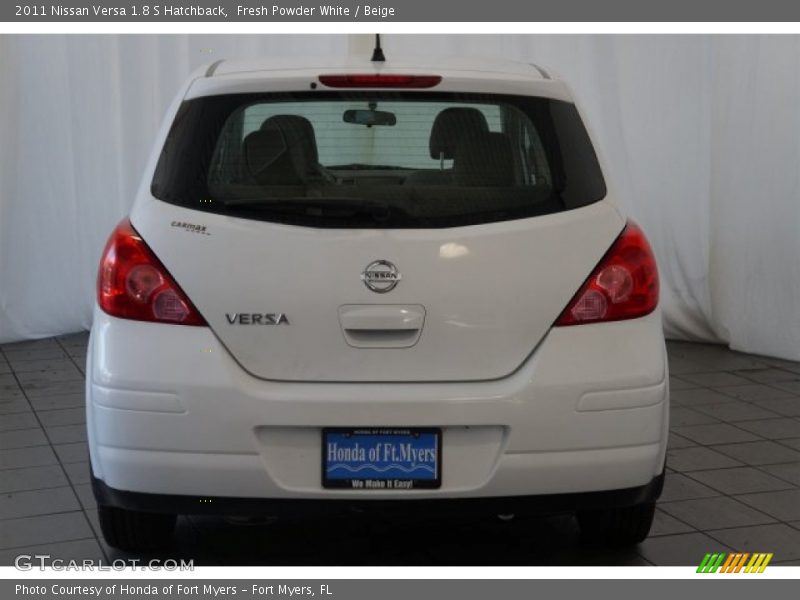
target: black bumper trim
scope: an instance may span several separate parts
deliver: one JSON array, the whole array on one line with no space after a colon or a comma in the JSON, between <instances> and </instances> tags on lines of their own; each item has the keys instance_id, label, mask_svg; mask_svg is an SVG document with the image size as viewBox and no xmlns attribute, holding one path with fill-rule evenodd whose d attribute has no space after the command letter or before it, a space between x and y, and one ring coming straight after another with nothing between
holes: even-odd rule
<instances>
[{"instance_id":1,"label":"black bumper trim","mask_svg":"<svg viewBox=\"0 0 800 600\"><path fill-rule=\"evenodd\" d=\"M657 500L663 488L664 478L663 472L644 486L614 490L564 494L476 498L396 499L364 499L362 495L357 499L281 499L188 496L144 493L114 489L92 475L92 486L98 505L114 507L144 512L186 514L245 515L264 515L285 517L330 516L364 513L380 515L435 515L552 513L628 506Z\"/></svg>"}]
</instances>

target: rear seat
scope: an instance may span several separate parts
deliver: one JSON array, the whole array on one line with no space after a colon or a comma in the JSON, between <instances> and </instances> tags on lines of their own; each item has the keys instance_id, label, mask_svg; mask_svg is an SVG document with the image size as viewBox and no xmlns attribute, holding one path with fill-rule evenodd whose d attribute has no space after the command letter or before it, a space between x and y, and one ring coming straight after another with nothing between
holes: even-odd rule
<instances>
[{"instance_id":1,"label":"rear seat","mask_svg":"<svg viewBox=\"0 0 800 600\"><path fill-rule=\"evenodd\" d=\"M515 185L515 175L513 149L510 137L504 133L486 131L472 134L468 137L462 137L460 143L455 152L452 181L454 186L507 187Z\"/></svg>"},{"instance_id":2,"label":"rear seat","mask_svg":"<svg viewBox=\"0 0 800 600\"><path fill-rule=\"evenodd\" d=\"M481 111L475 108L465 107L450 107L439 112L434 120L429 139L429 150L431 158L441 161L453 159L462 138L490 131L485 117ZM405 185L446 185L452 183L452 170L441 170L419 170L409 175L405 181Z\"/></svg>"}]
</instances>

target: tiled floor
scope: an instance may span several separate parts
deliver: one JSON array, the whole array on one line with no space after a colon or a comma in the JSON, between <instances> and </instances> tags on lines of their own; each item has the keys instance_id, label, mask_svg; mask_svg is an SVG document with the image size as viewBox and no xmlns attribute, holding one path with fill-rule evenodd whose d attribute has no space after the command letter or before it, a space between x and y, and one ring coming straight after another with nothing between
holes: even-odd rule
<instances>
[{"instance_id":1,"label":"tiled floor","mask_svg":"<svg viewBox=\"0 0 800 600\"><path fill-rule=\"evenodd\" d=\"M731 352L716 346L681 343L669 343L673 407L667 481L651 537L634 550L609 551L580 544L573 518L562 516L512 520L392 522L353 520L329 522L236 522L212 518L180 518L175 548L163 556L195 559L196 564L571 564L583 565L697 564L706 551L729 550L774 552L774 564L800 564L800 364ZM16 555L49 553L56 558L129 558L104 544L98 533L96 510L88 482L83 403L83 365L87 335L78 335L0 346L0 564L11 564Z\"/></svg>"}]
</instances>

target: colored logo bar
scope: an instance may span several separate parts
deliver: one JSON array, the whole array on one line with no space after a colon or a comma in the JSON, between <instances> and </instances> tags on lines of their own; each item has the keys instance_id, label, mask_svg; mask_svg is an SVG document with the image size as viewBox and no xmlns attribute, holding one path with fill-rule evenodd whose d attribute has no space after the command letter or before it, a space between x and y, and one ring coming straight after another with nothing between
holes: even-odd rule
<instances>
[{"instance_id":1,"label":"colored logo bar","mask_svg":"<svg viewBox=\"0 0 800 600\"><path fill-rule=\"evenodd\" d=\"M697 569L696 573L763 573L769 563L773 557L773 553L706 553L703 559Z\"/></svg>"}]
</instances>

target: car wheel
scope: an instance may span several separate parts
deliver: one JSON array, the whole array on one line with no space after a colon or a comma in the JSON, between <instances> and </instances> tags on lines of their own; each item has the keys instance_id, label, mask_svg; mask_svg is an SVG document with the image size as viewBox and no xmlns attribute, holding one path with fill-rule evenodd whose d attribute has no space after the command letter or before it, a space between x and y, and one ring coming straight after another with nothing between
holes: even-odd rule
<instances>
[{"instance_id":1,"label":"car wheel","mask_svg":"<svg viewBox=\"0 0 800 600\"><path fill-rule=\"evenodd\" d=\"M582 536L588 541L611 546L627 546L634 545L642 541L648 536L653 520L655 512L655 503L649 502L631 506L599 510L581 511L576 514Z\"/></svg>"},{"instance_id":2,"label":"car wheel","mask_svg":"<svg viewBox=\"0 0 800 600\"><path fill-rule=\"evenodd\" d=\"M165 547L170 543L176 522L176 515L141 512L106 506L98 506L98 513L101 530L105 539L108 544L125 551L137 552L155 550Z\"/></svg>"}]
</instances>

